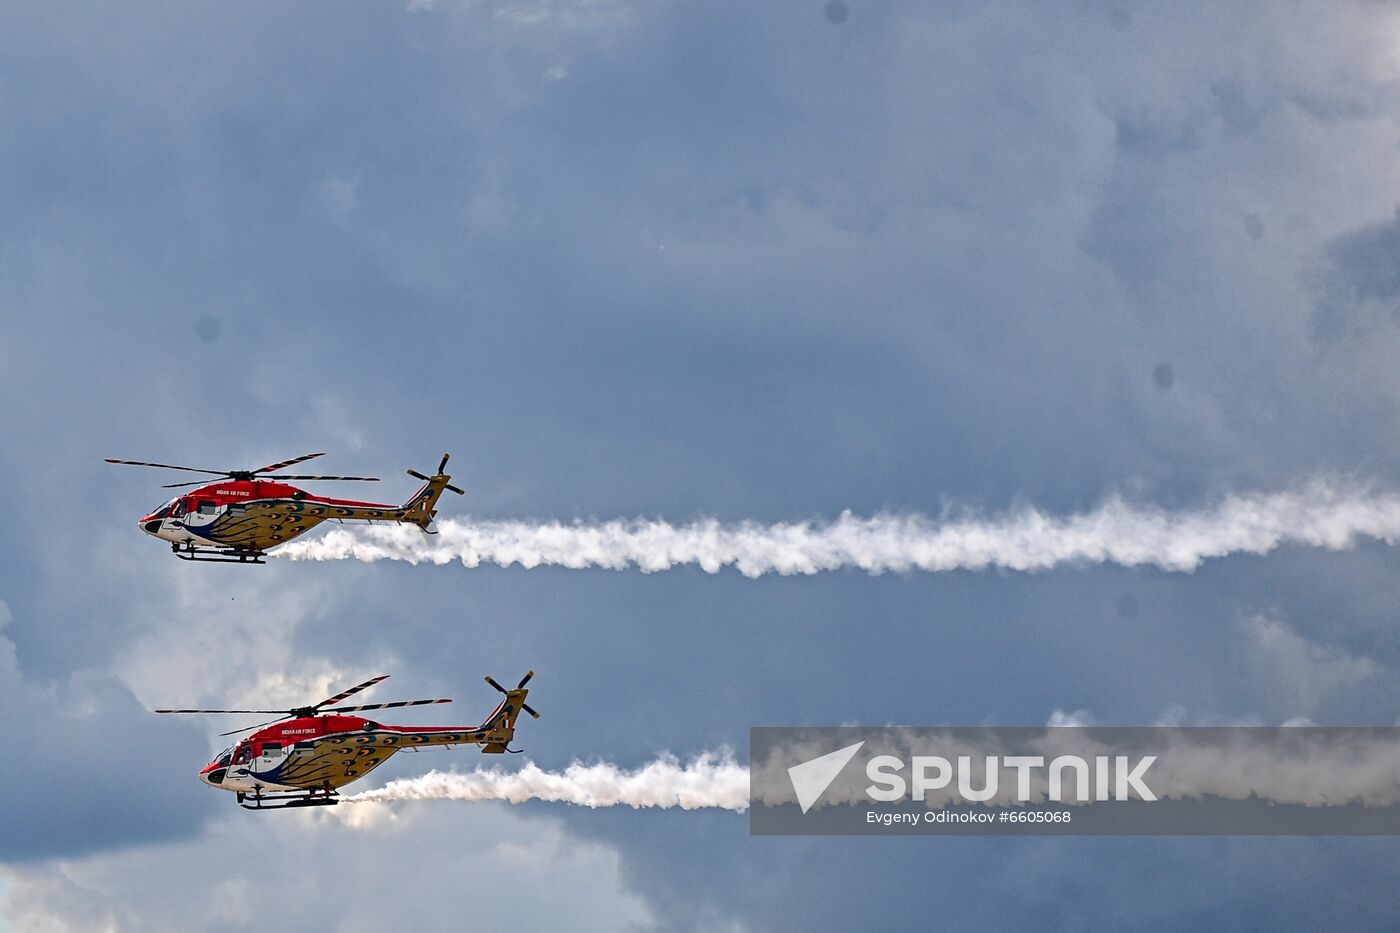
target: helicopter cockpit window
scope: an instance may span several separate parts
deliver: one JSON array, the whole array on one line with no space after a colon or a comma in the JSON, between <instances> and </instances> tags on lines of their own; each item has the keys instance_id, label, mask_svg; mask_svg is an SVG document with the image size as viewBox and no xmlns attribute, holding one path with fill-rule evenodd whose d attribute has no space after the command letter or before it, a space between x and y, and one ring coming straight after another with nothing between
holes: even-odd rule
<instances>
[{"instance_id":1,"label":"helicopter cockpit window","mask_svg":"<svg viewBox=\"0 0 1400 933\"><path fill-rule=\"evenodd\" d=\"M251 761L251 745L247 744L243 744L238 747L233 763L236 764L245 764Z\"/></svg>"},{"instance_id":2,"label":"helicopter cockpit window","mask_svg":"<svg viewBox=\"0 0 1400 933\"><path fill-rule=\"evenodd\" d=\"M184 499L174 500L172 508L171 517L176 518L182 518L186 513L186 504Z\"/></svg>"},{"instance_id":3,"label":"helicopter cockpit window","mask_svg":"<svg viewBox=\"0 0 1400 933\"><path fill-rule=\"evenodd\" d=\"M222 767L227 767L231 762L232 754L234 750L232 746L231 746L220 753L216 760L216 764Z\"/></svg>"},{"instance_id":4,"label":"helicopter cockpit window","mask_svg":"<svg viewBox=\"0 0 1400 933\"><path fill-rule=\"evenodd\" d=\"M165 502L151 513L151 517L155 519L161 519L169 516L177 500L172 499Z\"/></svg>"}]
</instances>

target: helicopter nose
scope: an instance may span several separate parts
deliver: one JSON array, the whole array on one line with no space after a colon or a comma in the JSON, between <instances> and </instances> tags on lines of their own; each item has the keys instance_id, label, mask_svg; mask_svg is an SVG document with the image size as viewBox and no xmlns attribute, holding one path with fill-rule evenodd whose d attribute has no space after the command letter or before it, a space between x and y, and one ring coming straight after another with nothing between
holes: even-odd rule
<instances>
[{"instance_id":1,"label":"helicopter nose","mask_svg":"<svg viewBox=\"0 0 1400 933\"><path fill-rule=\"evenodd\" d=\"M199 775L200 780L208 784L216 786L222 783L226 775L226 768L221 767L203 771Z\"/></svg>"},{"instance_id":2,"label":"helicopter nose","mask_svg":"<svg viewBox=\"0 0 1400 933\"><path fill-rule=\"evenodd\" d=\"M161 525L161 520L157 519L147 519L140 523L141 527L146 533L154 535L159 532Z\"/></svg>"}]
</instances>

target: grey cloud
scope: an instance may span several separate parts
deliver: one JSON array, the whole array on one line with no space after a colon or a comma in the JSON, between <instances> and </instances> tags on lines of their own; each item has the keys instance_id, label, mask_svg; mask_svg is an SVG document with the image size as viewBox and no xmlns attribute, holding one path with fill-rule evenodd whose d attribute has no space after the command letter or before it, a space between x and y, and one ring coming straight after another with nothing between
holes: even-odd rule
<instances>
[{"instance_id":1,"label":"grey cloud","mask_svg":"<svg viewBox=\"0 0 1400 933\"><path fill-rule=\"evenodd\" d=\"M161 722L140 704L119 678L84 670L56 683L35 683L24 677L16 662L13 644L2 635L8 612L0 602L0 705L5 713L7 741L13 743L0 774L0 809L5 829L0 835L0 862L19 863L186 838L198 834L212 804L195 777L207 751L202 738L195 730Z\"/></svg>"},{"instance_id":2,"label":"grey cloud","mask_svg":"<svg viewBox=\"0 0 1400 933\"><path fill-rule=\"evenodd\" d=\"M1378 326L1400 324L1400 206L1393 219L1369 225L1336 238L1327 245L1317 287L1320 293L1314 306L1313 323L1316 336L1325 343L1334 343L1345 337L1364 333Z\"/></svg>"},{"instance_id":3,"label":"grey cloud","mask_svg":"<svg viewBox=\"0 0 1400 933\"><path fill-rule=\"evenodd\" d=\"M1382 59L1393 52L1384 7L1333 3L1079 6L856 3L838 29L815 4L642 4L571 29L562 3L532 21L494 15L501 5L441 2L415 13L387 4L346 16L280 2L191 11L10 5L1 15L0 394L24 401L0 409L5 594L21 612L9 630L30 687L114 667L142 698L204 680L213 696L378 666L471 703L480 676L538 667L542 719L523 739L542 766L585 753L631 762L738 741L750 721L1040 721L1060 703L1144 722L1182 701L1202 717L1293 713L1279 677L1240 650L1238 619L1275 612L1302 638L1393 666L1393 554L1383 545L1221 560L1186 578L1099 568L1069 575L769 578L332 564L239 569L179 566L133 524L160 495L150 477L104 473L103 455L262 463L327 443L343 472L397 471L453 449L472 515L546 521L624 515L799 521L841 510L940 512L944 496L1001 511L1028 501L1059 515L1081 511L1116 489L1174 508L1334 470L1400 479L1393 327L1320 360L1309 338L1314 294L1298 273L1335 236L1389 212L1396 127ZM914 926L934 912L963 927L1145 925L1392 924L1387 844L970 846L935 884L908 851L752 845L722 822L569 813L569 833L610 841L622 872L679 928L738 912L771 926ZM1365 698L1339 690L1321 700L1316 719L1372 721L1400 700L1380 677ZM217 805L187 772L208 746L181 731L191 749L152 746L155 776ZM128 851L99 856L132 879L97 897L122 907L166 864ZM1166 877L1184 907L1121 896ZM849 891L915 887L919 897L875 906ZM460 841L445 832L413 855L450 855ZM63 871L31 867L48 903ZM1143 146L1118 146L1118 124L1142 127ZM1179 378L1159 392L1150 373L1166 360ZM218 341L200 340L202 317L223 322ZM52 797L80 772L54 766ZM1268 224L1260 240L1240 224L1253 211ZM528 897L535 886L510 875L507 893ZM354 201L323 185L355 178Z\"/></svg>"}]
</instances>

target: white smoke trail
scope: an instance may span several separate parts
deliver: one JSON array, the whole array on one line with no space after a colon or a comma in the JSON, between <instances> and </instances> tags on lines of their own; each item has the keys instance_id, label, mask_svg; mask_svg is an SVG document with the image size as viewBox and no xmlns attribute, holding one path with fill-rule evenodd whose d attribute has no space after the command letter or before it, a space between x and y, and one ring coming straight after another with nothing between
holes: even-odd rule
<instances>
[{"instance_id":1,"label":"white smoke trail","mask_svg":"<svg viewBox=\"0 0 1400 933\"><path fill-rule=\"evenodd\" d=\"M531 800L562 802L586 807L679 808L689 810L715 807L742 813L749 805L749 769L735 762L731 754L705 753L683 766L674 757L664 756L638 769L628 771L606 763L586 765L575 761L561 772L544 771L530 761L517 771L478 769L468 773L434 771L420 777L389 782L383 787L344 798L346 802L376 802L402 800L447 799L469 801L501 800L516 803Z\"/></svg>"},{"instance_id":2,"label":"white smoke trail","mask_svg":"<svg viewBox=\"0 0 1400 933\"><path fill-rule=\"evenodd\" d=\"M995 568L1023 571L1045 570L1062 564L1115 564L1189 573L1207 560L1237 553L1264 554L1287 543L1338 550L1350 547L1360 538L1400 541L1400 493L1376 491L1362 484L1317 480L1291 492L1231 495L1209 508L1174 512L1113 497L1092 511L1058 518L1028 506L994 517L968 516L934 519L920 514L859 517L845 511L834 521L771 524L706 520L677 526L661 520L551 522L444 520L434 537L404 524L333 530L319 539L290 543L272 553L296 560L388 559L443 564L459 559L467 568L492 563L502 566L664 570L691 563L712 574L730 565L746 576L812 574L853 566L870 573L917 570L933 572Z\"/></svg>"},{"instance_id":3,"label":"white smoke trail","mask_svg":"<svg viewBox=\"0 0 1400 933\"><path fill-rule=\"evenodd\" d=\"M1160 799L1260 799L1274 803L1319 807L1357 806L1400 807L1400 736L1395 729L1157 729L1113 730L1050 728L1017 751L1038 753L1046 763L1061 754L1076 755L1088 762L1127 751L1154 754L1149 785ZM503 801L514 803L538 800L595 808L608 807L748 810L751 770L727 752L702 754L685 765L666 755L632 771L607 763L585 764L574 762L560 772L545 771L530 761L515 772L495 768L461 772L432 772L343 798L346 804L418 800ZM877 730L862 750L866 761L881 753L906 762L932 748L949 757L971 755L978 770L977 787L989 784L981 773L986 756L1005 756L1010 750L996 738L981 742L949 736L934 742L918 730ZM770 749L770 757L753 768L753 788L758 800L765 806L792 804L797 798L786 768L830 751L829 740L809 745L799 738L788 746ZM870 803L865 768L846 768L823 793L821 806ZM1010 804L1017 780L1000 758L1000 778L989 804ZM931 808L956 802L951 786L925 795ZM1031 781L1032 801L1046 801L1046 773L1043 768Z\"/></svg>"},{"instance_id":4,"label":"white smoke trail","mask_svg":"<svg viewBox=\"0 0 1400 933\"><path fill-rule=\"evenodd\" d=\"M1393 728L1251 728L1247 727L1102 729L1093 727L1050 727L1037 736L1009 739L1005 736L967 737L964 730L877 729L840 740L841 745L865 737L860 753L864 762L884 754L906 763L918 755L938 754L951 763L970 758L978 787L996 787L988 803L1006 805L1018 799L1018 778L1004 755L1037 754L1045 764L1060 755L1074 755L1092 764L1098 756L1153 754L1149 784L1159 799L1263 800L1277 805L1400 807L1400 730ZM816 729L810 734L771 747L765 759L751 764L754 799L769 807L793 802L796 798L787 768L831 751L833 740ZM869 804L870 777L862 766L843 770L823 793L819 806ZM952 784L924 795L931 808L962 801ZM1030 778L1031 801L1047 801L1049 773L1042 768ZM1000 762L992 768L1000 780L986 781L988 758Z\"/></svg>"}]
</instances>

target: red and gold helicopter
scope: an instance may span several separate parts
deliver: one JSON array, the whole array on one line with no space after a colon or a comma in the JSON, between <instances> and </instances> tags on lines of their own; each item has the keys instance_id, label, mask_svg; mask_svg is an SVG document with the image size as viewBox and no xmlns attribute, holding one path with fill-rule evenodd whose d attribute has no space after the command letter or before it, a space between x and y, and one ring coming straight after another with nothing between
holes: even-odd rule
<instances>
[{"instance_id":1,"label":"red and gold helicopter","mask_svg":"<svg viewBox=\"0 0 1400 933\"><path fill-rule=\"evenodd\" d=\"M397 522L413 524L432 534L431 522L436 513L436 504L444 489L463 494L444 471L449 456L444 454L435 475L427 476L411 469L406 472L425 484L402 505L372 503L316 496L281 481L293 480L379 481L377 477L287 474L275 472L324 454L312 453L251 470L209 470L157 463L107 458L106 462L212 474L223 479L167 484L163 488L200 487L172 499L139 520L143 532L170 542L174 554L185 560L250 563L261 563L266 550L295 539L324 521Z\"/></svg>"},{"instance_id":2,"label":"red and gold helicopter","mask_svg":"<svg viewBox=\"0 0 1400 933\"><path fill-rule=\"evenodd\" d=\"M523 711L538 719L540 714L525 703L529 690L525 687L535 673L530 670L513 689L506 689L488 675L484 680L506 697L480 726L420 727L384 724L347 713L453 702L449 699L430 699L347 706L334 705L386 679L388 675L377 676L313 705L286 710L159 709L153 712L164 714L284 714L282 719L225 733L233 736L254 728L253 734L221 752L198 775L209 786L234 792L241 807L254 810L333 805L338 803L338 789L366 775L398 751L463 744L479 744L485 754L509 752L518 715Z\"/></svg>"}]
</instances>

